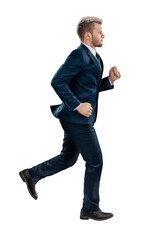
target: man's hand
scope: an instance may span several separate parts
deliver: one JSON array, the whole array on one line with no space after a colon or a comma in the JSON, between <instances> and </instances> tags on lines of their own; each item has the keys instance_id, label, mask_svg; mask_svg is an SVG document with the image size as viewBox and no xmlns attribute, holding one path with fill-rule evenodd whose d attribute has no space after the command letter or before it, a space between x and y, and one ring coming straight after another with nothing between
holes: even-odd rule
<instances>
[{"instance_id":1,"label":"man's hand","mask_svg":"<svg viewBox=\"0 0 160 240\"><path fill-rule=\"evenodd\" d=\"M115 83L113 82L121 77L121 75L116 66L115 66L111 68L109 72L109 78L112 83Z\"/></svg>"},{"instance_id":2,"label":"man's hand","mask_svg":"<svg viewBox=\"0 0 160 240\"><path fill-rule=\"evenodd\" d=\"M81 103L81 104L76 110L81 114L87 117L90 117L92 113L93 108L92 108L90 103L84 102L86 103Z\"/></svg>"}]
</instances>

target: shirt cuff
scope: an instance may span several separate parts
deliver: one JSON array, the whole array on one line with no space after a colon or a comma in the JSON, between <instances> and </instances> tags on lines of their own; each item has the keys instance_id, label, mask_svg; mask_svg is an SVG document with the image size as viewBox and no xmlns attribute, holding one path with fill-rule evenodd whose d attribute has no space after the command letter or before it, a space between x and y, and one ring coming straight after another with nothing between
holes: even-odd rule
<instances>
[{"instance_id":1,"label":"shirt cuff","mask_svg":"<svg viewBox=\"0 0 160 240\"><path fill-rule=\"evenodd\" d=\"M78 109L77 108L83 103L80 103L74 110L74 111Z\"/></svg>"}]
</instances>

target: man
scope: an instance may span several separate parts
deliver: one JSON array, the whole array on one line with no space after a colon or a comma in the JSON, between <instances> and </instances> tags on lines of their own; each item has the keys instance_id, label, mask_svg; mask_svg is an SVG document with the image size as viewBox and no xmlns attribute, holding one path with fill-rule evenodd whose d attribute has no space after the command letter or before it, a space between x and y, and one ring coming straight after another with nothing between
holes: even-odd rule
<instances>
[{"instance_id":1,"label":"man","mask_svg":"<svg viewBox=\"0 0 160 240\"><path fill-rule=\"evenodd\" d=\"M111 89L114 87L114 81L120 78L120 74L116 67L112 67L109 73L109 77L102 78L103 68L103 64L102 60L96 51L96 47L102 47L104 35L102 32L102 19L95 17L85 17L78 23L77 32L81 41L81 45L68 56L64 64L59 69L54 76L51 82L53 88L61 99L63 103L59 105L50 106L54 116L59 119L64 132L63 147L61 153L51 159L29 169L25 169L19 173L23 181L26 182L29 192L34 199L38 198L35 188L35 184L41 179L57 173L74 165L78 158L80 153L86 163L86 165L84 184L84 193L83 206L81 210L80 217L82 219L105 220L114 216L112 213L106 213L101 211L99 207L99 189L102 166L102 153L94 127L97 115L99 92Z\"/></svg>"}]
</instances>

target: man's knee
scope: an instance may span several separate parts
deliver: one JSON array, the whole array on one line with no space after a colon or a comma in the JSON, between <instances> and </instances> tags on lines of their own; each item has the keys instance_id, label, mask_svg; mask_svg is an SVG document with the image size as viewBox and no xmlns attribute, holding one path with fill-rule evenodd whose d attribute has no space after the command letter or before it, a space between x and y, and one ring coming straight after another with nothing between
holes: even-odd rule
<instances>
[{"instance_id":1,"label":"man's knee","mask_svg":"<svg viewBox=\"0 0 160 240\"><path fill-rule=\"evenodd\" d=\"M101 172L103 165L103 160L102 155L100 155L98 156L91 159L93 160L87 161L86 162L87 167L91 168L94 172L95 169L95 171L100 170Z\"/></svg>"},{"instance_id":2,"label":"man's knee","mask_svg":"<svg viewBox=\"0 0 160 240\"><path fill-rule=\"evenodd\" d=\"M76 162L78 157L79 156L76 155L72 156L68 164L70 167L74 165Z\"/></svg>"},{"instance_id":3,"label":"man's knee","mask_svg":"<svg viewBox=\"0 0 160 240\"><path fill-rule=\"evenodd\" d=\"M76 152L72 152L72 154L68 154L62 155L64 154L61 155L63 163L64 161L65 163L68 167L69 167L73 166L76 162L78 158L78 155L80 155Z\"/></svg>"}]
</instances>

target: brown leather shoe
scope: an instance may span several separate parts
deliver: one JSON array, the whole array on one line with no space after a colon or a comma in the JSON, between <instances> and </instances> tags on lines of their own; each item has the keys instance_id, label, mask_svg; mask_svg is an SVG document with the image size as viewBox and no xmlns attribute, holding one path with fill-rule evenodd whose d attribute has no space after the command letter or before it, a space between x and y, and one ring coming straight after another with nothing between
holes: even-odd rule
<instances>
[{"instance_id":1,"label":"brown leather shoe","mask_svg":"<svg viewBox=\"0 0 160 240\"><path fill-rule=\"evenodd\" d=\"M29 171L30 170L26 169L20 172L19 173L20 176L23 181L26 182L28 190L31 196L36 200L37 200L38 196L35 189L35 183L34 179L30 176Z\"/></svg>"},{"instance_id":2,"label":"brown leather shoe","mask_svg":"<svg viewBox=\"0 0 160 240\"><path fill-rule=\"evenodd\" d=\"M89 212L85 211L82 209L81 208L80 219L84 220L93 219L91 220L96 220L100 221L109 219L109 218L113 217L113 214L111 213L106 213L101 211L101 210Z\"/></svg>"}]
</instances>

